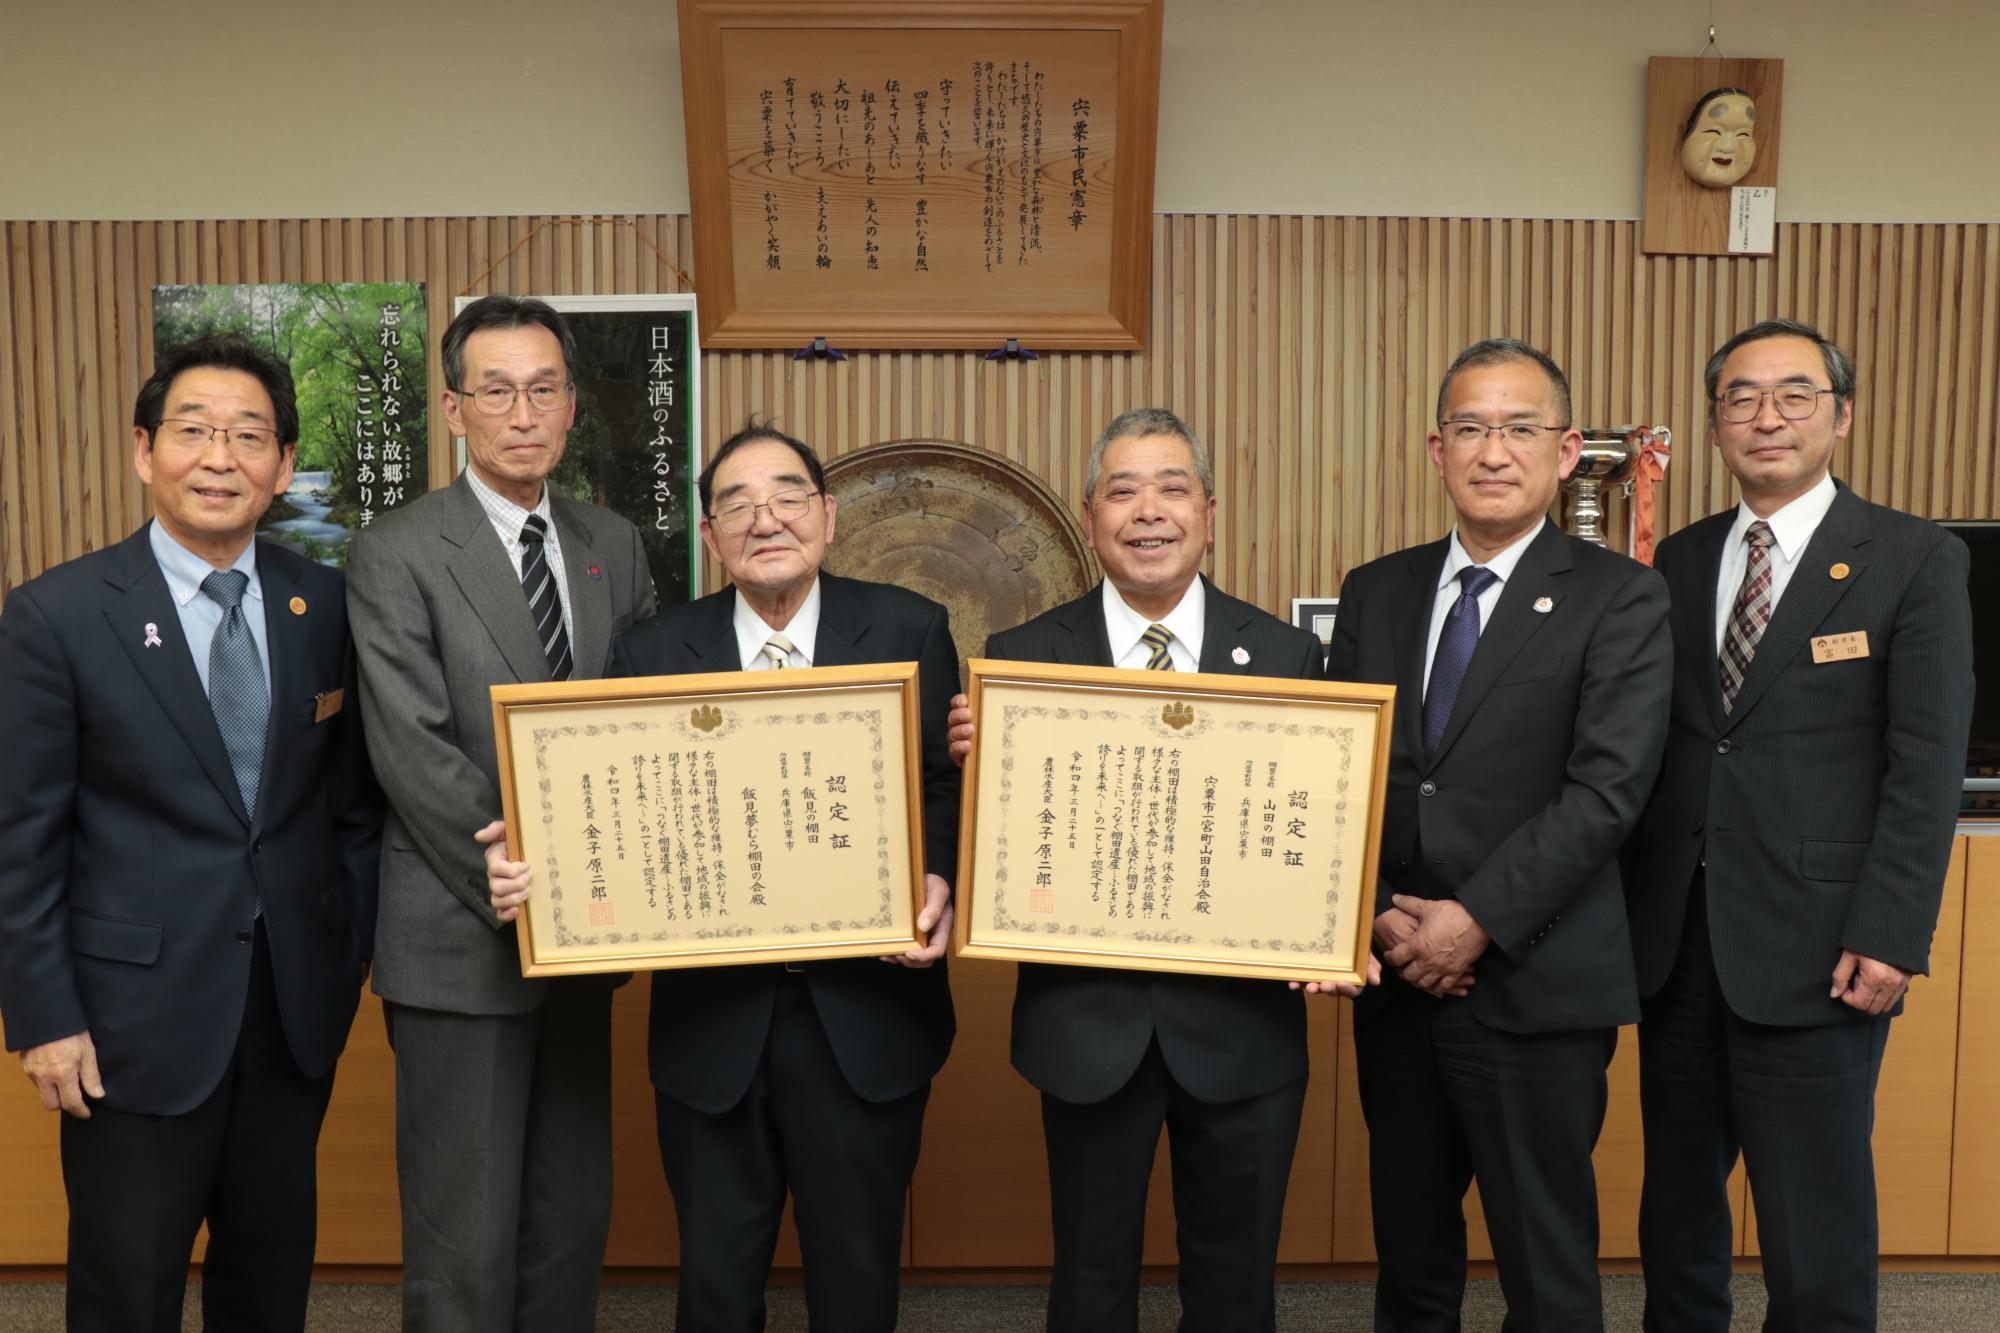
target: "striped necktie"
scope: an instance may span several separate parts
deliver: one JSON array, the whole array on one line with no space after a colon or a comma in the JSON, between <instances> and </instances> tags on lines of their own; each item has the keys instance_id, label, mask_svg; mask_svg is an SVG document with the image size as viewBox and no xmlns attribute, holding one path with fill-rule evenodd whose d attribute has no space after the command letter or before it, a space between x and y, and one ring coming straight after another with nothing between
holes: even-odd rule
<instances>
[{"instance_id":1,"label":"striped necktie","mask_svg":"<svg viewBox=\"0 0 2000 1333\"><path fill-rule=\"evenodd\" d=\"M783 633L772 633L760 651L769 659L772 669L784 669L790 667L790 655L795 649L794 644Z\"/></svg>"},{"instance_id":2,"label":"striped necktie","mask_svg":"<svg viewBox=\"0 0 2000 1333\"><path fill-rule=\"evenodd\" d=\"M1164 625L1154 623L1141 635L1141 643L1151 651L1145 669L1156 671L1171 671L1175 669L1169 651L1169 646L1175 636Z\"/></svg>"},{"instance_id":3,"label":"striped necktie","mask_svg":"<svg viewBox=\"0 0 2000 1333\"><path fill-rule=\"evenodd\" d=\"M1743 581L1726 626L1718 661L1724 712L1731 712L1762 636L1768 627L1772 613L1772 576L1770 552L1775 537L1767 522L1758 519L1745 530L1744 540L1749 547Z\"/></svg>"},{"instance_id":4,"label":"striped necktie","mask_svg":"<svg viewBox=\"0 0 2000 1333\"><path fill-rule=\"evenodd\" d=\"M529 514L519 538L522 546L521 579L537 633L550 666L550 680L569 680L574 664L568 636L563 622L561 600L552 571L547 561L545 546L547 523L540 515Z\"/></svg>"}]
</instances>

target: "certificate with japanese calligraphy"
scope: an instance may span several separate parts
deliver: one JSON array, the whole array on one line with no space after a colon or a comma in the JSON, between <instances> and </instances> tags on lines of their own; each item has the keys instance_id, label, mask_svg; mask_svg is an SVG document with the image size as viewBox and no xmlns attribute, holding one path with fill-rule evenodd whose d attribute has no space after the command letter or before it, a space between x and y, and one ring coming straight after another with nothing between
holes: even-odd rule
<instances>
[{"instance_id":1,"label":"certificate with japanese calligraphy","mask_svg":"<svg viewBox=\"0 0 2000 1333\"><path fill-rule=\"evenodd\" d=\"M1392 687L1215 674L1169 673L973 660L968 691L977 721L973 752L967 760L955 951L969 956L1307 981L1359 981L1365 976L1393 711Z\"/></svg>"},{"instance_id":2,"label":"certificate with japanese calligraphy","mask_svg":"<svg viewBox=\"0 0 2000 1333\"><path fill-rule=\"evenodd\" d=\"M903 664L674 676L494 687L495 732L511 854L532 868L532 891L517 922L523 974L540 975L899 954L916 944L924 875L916 665Z\"/></svg>"}]
</instances>

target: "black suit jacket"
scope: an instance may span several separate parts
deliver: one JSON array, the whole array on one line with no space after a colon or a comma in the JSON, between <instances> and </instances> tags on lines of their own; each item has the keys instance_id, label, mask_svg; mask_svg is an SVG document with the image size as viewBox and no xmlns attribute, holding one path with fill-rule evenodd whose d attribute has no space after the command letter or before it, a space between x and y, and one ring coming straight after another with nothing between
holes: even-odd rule
<instances>
[{"instance_id":1,"label":"black suit jacket","mask_svg":"<svg viewBox=\"0 0 2000 1333\"><path fill-rule=\"evenodd\" d=\"M1110 1097L1128 1082L1155 1037L1174 1079L1203 1102L1226 1102L1270 1091L1307 1075L1304 1000L1279 982L1022 962L1011 1023L1014 1068L1038 1088L1064 1101L1086 1105ZM1314 679L1320 676L1322 649L1316 637L1222 592L1205 580L1206 611L1200 669L1204 672ZM1101 584L1082 597L988 639L988 658L1102 667L1115 665L1105 626ZM1236 647L1248 651L1245 664L1232 660Z\"/></svg>"},{"instance_id":2,"label":"black suit jacket","mask_svg":"<svg viewBox=\"0 0 2000 1333\"><path fill-rule=\"evenodd\" d=\"M235 1045L248 986L253 898L261 893L282 1022L294 1059L308 1077L326 1073L345 1044L373 934L382 803L366 762L341 574L266 543L257 552L269 656L271 712L256 818L248 818L174 603L144 528L120 544L60 565L13 591L0 624L0 1004L10 1051L90 1030L110 1107L147 1114L183 1114L216 1088ZM340 712L316 722L321 695L344 689Z\"/></svg>"},{"instance_id":3,"label":"black suit jacket","mask_svg":"<svg viewBox=\"0 0 2000 1333\"><path fill-rule=\"evenodd\" d=\"M1926 971L1958 810L1973 696L1971 624L1965 544L1930 522L1863 501L1842 485L1796 566L1729 714L1722 711L1714 622L1722 548L1736 511L1717 513L1664 540L1656 555L1673 597L1672 631L1677 663L1665 767L1634 843L1630 903L1642 992L1662 987L1677 953L1691 878L1705 854L1709 929L1720 985L1735 1013L1767 1025L1808 1026L1867 1018L1829 996L1830 978L1842 947L1916 973ZM1867 656L1815 664L1816 636L1865 632Z\"/></svg>"},{"instance_id":4,"label":"black suit jacket","mask_svg":"<svg viewBox=\"0 0 2000 1333\"><path fill-rule=\"evenodd\" d=\"M1379 876L1378 913L1396 892L1460 900L1493 940L1476 967L1469 1002L1478 1018L1491 1027L1524 1033L1610 1026L1638 1020L1638 1002L1617 853L1640 813L1660 765L1672 671L1666 588L1658 573L1546 524L1504 585L1480 638L1436 757L1427 757L1422 737L1423 681L1431 614L1449 539L1394 553L1352 571L1343 585L1327 676L1398 687ZM1396 1002L1419 994L1394 977L1363 1003Z\"/></svg>"},{"instance_id":5,"label":"black suit jacket","mask_svg":"<svg viewBox=\"0 0 2000 1333\"><path fill-rule=\"evenodd\" d=\"M927 870L952 882L956 874L959 774L948 755L946 720L959 675L945 607L895 586L820 573L820 612L814 666L917 661L919 668ZM910 969L860 957L807 964L808 984L842 1073L857 1094L870 1101L887 1101L921 1088L944 1063L956 1030L944 960L927 969ZM654 1086L687 1105L714 1115L735 1106L747 1090L763 1049L783 969L775 965L658 970L654 973L648 1058ZM609 675L615 677L738 671L743 666L733 625L736 591L731 588L665 611L634 626L615 643Z\"/></svg>"}]
</instances>

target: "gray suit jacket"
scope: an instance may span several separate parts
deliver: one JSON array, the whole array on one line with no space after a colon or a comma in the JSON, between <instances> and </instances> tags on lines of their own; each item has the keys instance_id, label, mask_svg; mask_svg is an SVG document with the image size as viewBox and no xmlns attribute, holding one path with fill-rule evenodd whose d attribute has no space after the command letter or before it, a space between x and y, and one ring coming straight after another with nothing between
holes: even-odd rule
<instances>
[{"instance_id":1,"label":"gray suit jacket","mask_svg":"<svg viewBox=\"0 0 2000 1333\"><path fill-rule=\"evenodd\" d=\"M347 569L349 613L359 657L370 757L391 805L384 836L372 987L387 1001L469 1015L519 1013L537 1007L546 984L521 977L514 929L496 919L490 905L482 850L472 832L501 815L489 686L548 680L548 668L514 565L463 475L455 483L386 516L355 536ZM551 508L564 559L576 679L602 676L616 635L654 611L655 599L639 532L623 517L554 495Z\"/></svg>"}]
</instances>

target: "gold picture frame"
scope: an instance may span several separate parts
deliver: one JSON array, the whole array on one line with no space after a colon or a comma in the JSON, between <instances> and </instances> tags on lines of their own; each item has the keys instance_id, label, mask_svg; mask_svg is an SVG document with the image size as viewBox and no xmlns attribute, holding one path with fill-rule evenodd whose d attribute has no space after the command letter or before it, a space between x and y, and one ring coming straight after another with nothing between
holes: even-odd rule
<instances>
[{"instance_id":1,"label":"gold picture frame","mask_svg":"<svg viewBox=\"0 0 2000 1333\"><path fill-rule=\"evenodd\" d=\"M1365 981L1394 714L1394 687L1240 675L1156 672L972 659L967 691L977 725L965 768L954 950L956 956L1328 983Z\"/></svg>"},{"instance_id":2,"label":"gold picture frame","mask_svg":"<svg viewBox=\"0 0 2000 1333\"><path fill-rule=\"evenodd\" d=\"M510 854L533 867L533 890L516 922L523 975L536 976L895 955L924 943L914 924L925 897L918 666L910 662L772 671L713 673L491 687L496 747Z\"/></svg>"}]
</instances>

